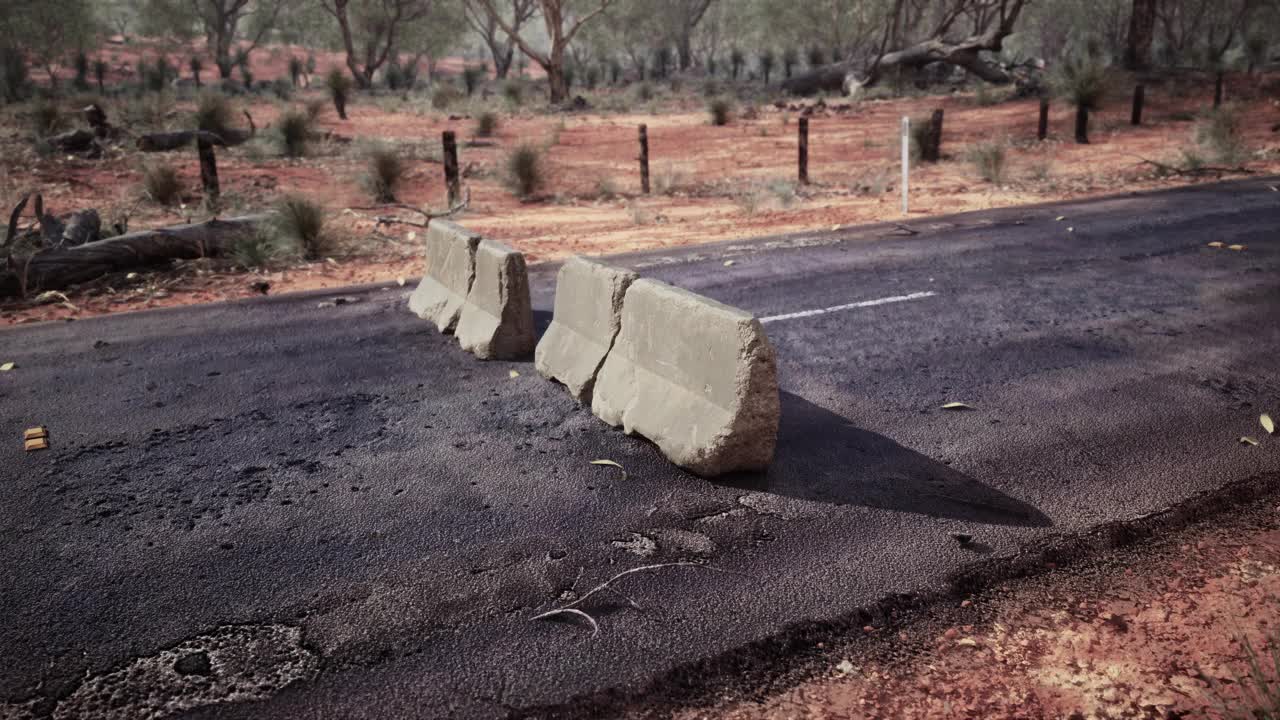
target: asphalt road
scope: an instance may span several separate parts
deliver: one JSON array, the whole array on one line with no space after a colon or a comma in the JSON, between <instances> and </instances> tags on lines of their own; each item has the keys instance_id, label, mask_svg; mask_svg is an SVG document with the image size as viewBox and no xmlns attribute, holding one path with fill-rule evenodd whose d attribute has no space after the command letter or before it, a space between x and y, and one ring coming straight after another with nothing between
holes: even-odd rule
<instances>
[{"instance_id":1,"label":"asphalt road","mask_svg":"<svg viewBox=\"0 0 1280 720\"><path fill-rule=\"evenodd\" d=\"M614 261L772 319L765 324L779 354L783 417L777 460L768 474L706 481L669 466L652 446L602 425L526 362L478 362L405 309L408 287L287 296L0 331L0 359L18 366L0 377L0 531L0 717L137 717L162 710L197 717L497 717L526 708L553 708L598 691L655 692L757 640L841 620L885 598L944 592L958 571L1115 521L1137 518L1242 480L1280 481L1280 438L1264 438L1257 415L1280 412L1280 196L1271 178L1091 202L911 221L912 236L889 225L617 257ZM715 569L680 566L626 578L613 593L584 604L600 625L529 619L629 567L690 560ZM537 267L532 279L541 325L548 323L555 267ZM40 423L52 431L51 451L23 453L19 432ZM1248 245L1240 252L1206 247L1214 240ZM969 403L973 411L941 411L951 401ZM594 459L614 459L627 470L594 465ZM948 534L975 536L964 548Z\"/></svg>"}]
</instances>

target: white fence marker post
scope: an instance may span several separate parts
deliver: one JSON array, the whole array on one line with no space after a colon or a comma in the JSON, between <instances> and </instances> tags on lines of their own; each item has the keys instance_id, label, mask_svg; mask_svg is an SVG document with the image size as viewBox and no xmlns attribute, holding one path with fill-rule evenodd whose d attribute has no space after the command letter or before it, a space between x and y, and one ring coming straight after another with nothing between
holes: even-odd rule
<instances>
[{"instance_id":1,"label":"white fence marker post","mask_svg":"<svg viewBox=\"0 0 1280 720\"><path fill-rule=\"evenodd\" d=\"M910 154L909 150L910 146L910 118L905 116L902 119L902 215L907 216L909 209L909 168Z\"/></svg>"}]
</instances>

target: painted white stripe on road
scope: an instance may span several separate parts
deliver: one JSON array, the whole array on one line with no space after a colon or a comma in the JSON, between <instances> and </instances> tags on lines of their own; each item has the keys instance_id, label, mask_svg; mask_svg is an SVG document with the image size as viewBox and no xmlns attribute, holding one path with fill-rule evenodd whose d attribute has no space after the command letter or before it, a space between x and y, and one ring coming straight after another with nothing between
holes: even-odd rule
<instances>
[{"instance_id":1,"label":"painted white stripe on road","mask_svg":"<svg viewBox=\"0 0 1280 720\"><path fill-rule=\"evenodd\" d=\"M911 301L936 296L937 292L929 291L923 291L900 296L894 296L819 309L803 311L761 318L761 323L767 323L809 317L853 309L870 307L887 304Z\"/></svg>"}]
</instances>

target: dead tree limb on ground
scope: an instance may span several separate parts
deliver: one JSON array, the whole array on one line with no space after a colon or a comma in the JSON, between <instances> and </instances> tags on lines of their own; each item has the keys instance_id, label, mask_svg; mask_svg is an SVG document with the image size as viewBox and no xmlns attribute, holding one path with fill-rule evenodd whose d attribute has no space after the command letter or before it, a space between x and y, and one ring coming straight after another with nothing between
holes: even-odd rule
<instances>
[{"instance_id":1,"label":"dead tree limb on ground","mask_svg":"<svg viewBox=\"0 0 1280 720\"><path fill-rule=\"evenodd\" d=\"M379 216L374 219L377 226L397 224L426 229L432 220L448 218L460 213L468 207L470 202L470 189L466 188L461 200L443 211L435 211L401 203L386 204L370 207L353 207L352 210L391 210L398 209L416 213L424 217L422 221L408 220L392 216Z\"/></svg>"},{"instance_id":2,"label":"dead tree limb on ground","mask_svg":"<svg viewBox=\"0 0 1280 720\"><path fill-rule=\"evenodd\" d=\"M1227 174L1240 174L1249 175L1254 174L1253 170L1243 166L1230 167L1212 166L1179 167L1131 154L1126 154L1144 164L1152 166L1162 173L1181 176L1196 177L1204 175L1212 175L1219 176Z\"/></svg>"},{"instance_id":3,"label":"dead tree limb on ground","mask_svg":"<svg viewBox=\"0 0 1280 720\"><path fill-rule=\"evenodd\" d=\"M918 69L936 63L944 63L959 67L989 83L1009 84L1015 77L1006 67L986 57L983 53L999 53L1003 48L1003 42L1012 32L1027 0L947 0L937 12L936 21L926 38L889 52L890 44L900 42L905 28L919 25L906 16L914 12L911 3L897 0L887 20L880 50L868 64L850 61L823 66L784 81L781 87L790 93L802 95L839 91L852 95L879 82L889 70L900 68ZM952 30L963 21L969 22L971 31L967 36L956 37Z\"/></svg>"},{"instance_id":4,"label":"dead tree limb on ground","mask_svg":"<svg viewBox=\"0 0 1280 720\"><path fill-rule=\"evenodd\" d=\"M270 215L253 215L223 220L215 219L205 222L141 231L75 246L44 249L26 258L9 257L6 269L0 269L0 297L24 296L33 292L62 289L74 284L90 281L108 273L124 271L161 264L174 260L224 256L230 253L239 241L268 219Z\"/></svg>"},{"instance_id":5,"label":"dead tree limb on ground","mask_svg":"<svg viewBox=\"0 0 1280 720\"><path fill-rule=\"evenodd\" d=\"M179 149L190 145L199 140L215 145L225 147L240 145L256 136L256 125L248 111L243 111L250 125L250 130L229 128L220 133L215 133L199 130L186 130L145 134L138 137L137 146L141 152L163 152Z\"/></svg>"}]
</instances>

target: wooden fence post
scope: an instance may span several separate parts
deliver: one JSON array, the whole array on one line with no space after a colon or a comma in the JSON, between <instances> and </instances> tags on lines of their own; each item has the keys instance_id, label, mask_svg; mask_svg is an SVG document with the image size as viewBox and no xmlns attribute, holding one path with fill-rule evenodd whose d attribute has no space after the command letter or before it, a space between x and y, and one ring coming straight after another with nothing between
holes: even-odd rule
<instances>
[{"instance_id":1,"label":"wooden fence post","mask_svg":"<svg viewBox=\"0 0 1280 720\"><path fill-rule=\"evenodd\" d=\"M808 160L809 138L809 118L802 116L799 120L799 128L798 132L799 136L798 146L799 182L802 184L809 184Z\"/></svg>"},{"instance_id":2,"label":"wooden fence post","mask_svg":"<svg viewBox=\"0 0 1280 720\"><path fill-rule=\"evenodd\" d=\"M930 119L925 141L920 149L921 160L925 162L936 163L940 161L941 157L940 149L944 117L944 110L940 108L934 110Z\"/></svg>"},{"instance_id":3,"label":"wooden fence post","mask_svg":"<svg viewBox=\"0 0 1280 720\"><path fill-rule=\"evenodd\" d=\"M1132 104L1131 123L1134 126L1141 126L1145 99L1145 87L1141 82L1135 86Z\"/></svg>"},{"instance_id":4,"label":"wooden fence post","mask_svg":"<svg viewBox=\"0 0 1280 720\"><path fill-rule=\"evenodd\" d=\"M1049 119L1050 101L1048 97L1044 96L1040 97L1039 112L1039 117L1037 137L1039 141L1043 141L1047 139Z\"/></svg>"},{"instance_id":5,"label":"wooden fence post","mask_svg":"<svg viewBox=\"0 0 1280 720\"><path fill-rule=\"evenodd\" d=\"M650 194L649 146L648 142L647 127L645 124L641 124L638 131L640 150L639 160L640 166L641 189L643 194Z\"/></svg>"},{"instance_id":6,"label":"wooden fence post","mask_svg":"<svg viewBox=\"0 0 1280 720\"><path fill-rule=\"evenodd\" d=\"M448 207L454 207L461 199L461 190L459 174L459 165L457 151L456 134L452 131L444 131L442 136L443 154L443 163L445 178L448 190Z\"/></svg>"},{"instance_id":7,"label":"wooden fence post","mask_svg":"<svg viewBox=\"0 0 1280 720\"><path fill-rule=\"evenodd\" d=\"M204 201L207 209L214 211L218 210L220 198L220 185L218 176L215 151L212 143L206 140L198 138L196 143L200 166L201 180L205 197Z\"/></svg>"}]
</instances>

